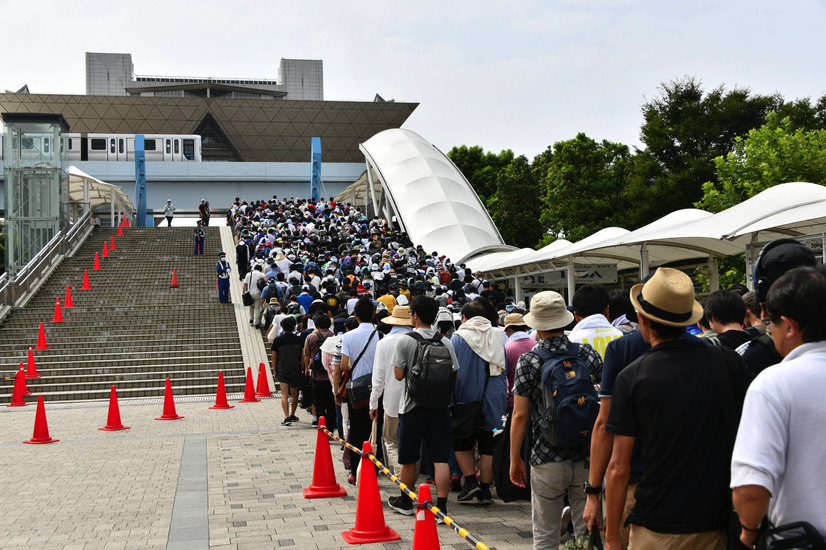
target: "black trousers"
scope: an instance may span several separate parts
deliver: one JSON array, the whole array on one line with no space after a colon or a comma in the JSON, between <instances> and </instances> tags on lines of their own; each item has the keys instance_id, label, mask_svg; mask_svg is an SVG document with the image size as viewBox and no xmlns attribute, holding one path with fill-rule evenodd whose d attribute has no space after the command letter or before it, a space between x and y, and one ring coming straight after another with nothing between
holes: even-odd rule
<instances>
[{"instance_id":1,"label":"black trousers","mask_svg":"<svg viewBox=\"0 0 826 550\"><path fill-rule=\"evenodd\" d=\"M336 432L337 422L337 418L335 402L330 381L328 380L313 380L312 385L313 404L318 417L325 416L325 422L328 430L332 432Z\"/></svg>"},{"instance_id":2,"label":"black trousers","mask_svg":"<svg viewBox=\"0 0 826 550\"><path fill-rule=\"evenodd\" d=\"M348 401L349 420L350 426L347 442L357 448L361 450L364 442L369 440L372 423L369 416L369 407L358 409L354 409ZM360 458L356 453L351 453L351 474L356 474Z\"/></svg>"}]
</instances>

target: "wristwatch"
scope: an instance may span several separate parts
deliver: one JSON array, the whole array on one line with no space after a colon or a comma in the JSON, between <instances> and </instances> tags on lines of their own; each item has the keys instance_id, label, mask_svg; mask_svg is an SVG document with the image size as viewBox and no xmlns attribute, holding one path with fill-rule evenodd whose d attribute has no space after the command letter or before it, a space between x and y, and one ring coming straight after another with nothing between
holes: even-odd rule
<instances>
[{"instance_id":1,"label":"wristwatch","mask_svg":"<svg viewBox=\"0 0 826 550\"><path fill-rule=\"evenodd\" d=\"M593 494L600 495L603 491L603 486L597 486L595 487L590 485L588 481L584 481L584 490L585 494Z\"/></svg>"}]
</instances>

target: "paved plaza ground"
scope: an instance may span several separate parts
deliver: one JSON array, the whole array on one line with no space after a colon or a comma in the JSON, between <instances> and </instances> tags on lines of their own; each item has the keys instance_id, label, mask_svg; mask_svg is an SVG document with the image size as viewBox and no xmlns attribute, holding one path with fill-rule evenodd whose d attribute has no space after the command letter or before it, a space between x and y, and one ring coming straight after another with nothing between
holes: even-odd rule
<instances>
[{"instance_id":1,"label":"paved plaza ground","mask_svg":"<svg viewBox=\"0 0 826 550\"><path fill-rule=\"evenodd\" d=\"M332 446L336 477L349 493L346 498L305 500L301 491L311 483L316 437L309 414L299 410L300 422L282 428L280 400L266 399L259 403L237 404L238 396L230 395L231 410L209 410L215 399L176 398L176 410L183 420L155 421L163 412L162 400L120 401L122 422L129 430L111 432L99 431L107 422L108 403L46 404L49 433L60 442L43 445L26 445L21 442L32 438L37 401L30 396L28 408L0 408L0 469L4 480L0 501L0 548L127 549L147 548L236 550L293 547L303 550L350 547L340 533L354 527L357 489L348 485L337 444ZM504 503L495 499L491 507L460 506L451 492L447 513L491 548L531 548L530 503ZM365 548L411 549L415 518L400 516L386 505L387 497L399 494L391 480L378 476L387 524L401 535L401 542L361 545ZM472 548L447 526L438 527L442 548Z\"/></svg>"}]
</instances>

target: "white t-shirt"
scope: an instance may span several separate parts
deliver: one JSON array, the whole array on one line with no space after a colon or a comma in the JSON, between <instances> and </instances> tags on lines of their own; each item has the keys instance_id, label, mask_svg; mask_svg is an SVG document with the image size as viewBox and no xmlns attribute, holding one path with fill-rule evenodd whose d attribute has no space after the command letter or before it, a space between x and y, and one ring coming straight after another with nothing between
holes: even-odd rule
<instances>
[{"instance_id":1,"label":"white t-shirt","mask_svg":"<svg viewBox=\"0 0 826 550\"><path fill-rule=\"evenodd\" d=\"M826 402L822 395L826 382L826 341L801 345L796 348L780 363L764 370L756 377L747 391L732 459L731 487L758 485L766 488L772 495L768 513L769 520L776 526L796 521L808 521L826 537L826 492L821 484L820 475L826 455Z\"/></svg>"},{"instance_id":2,"label":"white t-shirt","mask_svg":"<svg viewBox=\"0 0 826 550\"><path fill-rule=\"evenodd\" d=\"M605 351L609 342L623 336L623 333L618 329L612 326L605 316L601 314L594 314L583 319L578 323L574 327L568 336L570 341L591 345L599 354L604 359Z\"/></svg>"},{"instance_id":3,"label":"white t-shirt","mask_svg":"<svg viewBox=\"0 0 826 550\"><path fill-rule=\"evenodd\" d=\"M370 398L370 409L377 409L379 398L383 396L384 412L391 417L398 417L401 395L405 385L404 381L397 381L391 361L398 339L413 330L411 327L401 326L394 326L389 334L378 343L374 360L371 397Z\"/></svg>"}]
</instances>

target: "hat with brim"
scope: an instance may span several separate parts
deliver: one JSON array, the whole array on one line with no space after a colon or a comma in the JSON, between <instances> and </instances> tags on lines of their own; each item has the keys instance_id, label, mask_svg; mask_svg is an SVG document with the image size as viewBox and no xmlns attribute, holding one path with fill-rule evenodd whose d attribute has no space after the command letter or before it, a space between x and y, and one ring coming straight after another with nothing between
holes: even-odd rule
<instances>
[{"instance_id":1,"label":"hat with brim","mask_svg":"<svg viewBox=\"0 0 826 550\"><path fill-rule=\"evenodd\" d=\"M410 316L409 307L398 305L393 308L392 314L382 319L382 322L386 324L400 326L412 326L412 320Z\"/></svg>"},{"instance_id":2,"label":"hat with brim","mask_svg":"<svg viewBox=\"0 0 826 550\"><path fill-rule=\"evenodd\" d=\"M524 323L528 326L534 329L544 331L551 331L562 330L574 320L573 314L567 310L565 302L561 295L554 291L545 291L535 294L531 301L531 311L523 316Z\"/></svg>"},{"instance_id":3,"label":"hat with brim","mask_svg":"<svg viewBox=\"0 0 826 550\"><path fill-rule=\"evenodd\" d=\"M634 285L631 290L630 295L631 301L638 313L650 320L670 326L683 327L696 323L703 315L703 308L695 299L694 286L689 276L677 269L660 267L646 283Z\"/></svg>"},{"instance_id":4,"label":"hat with brim","mask_svg":"<svg viewBox=\"0 0 826 550\"><path fill-rule=\"evenodd\" d=\"M524 319L522 314L516 313L511 313L506 315L504 319L504 325L503 329L506 329L511 326L526 326L526 323Z\"/></svg>"}]
</instances>

